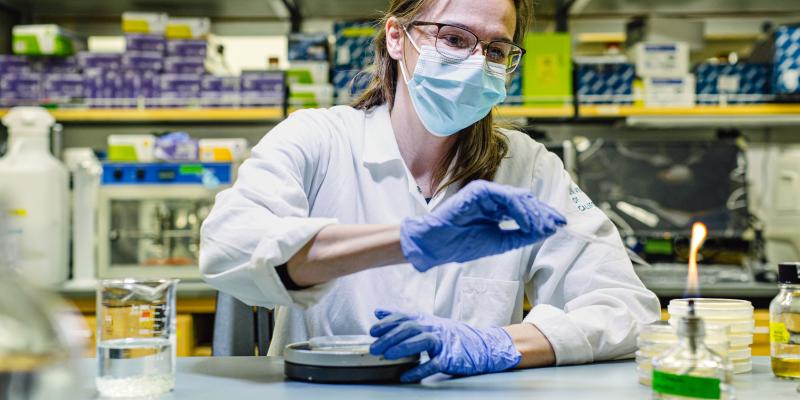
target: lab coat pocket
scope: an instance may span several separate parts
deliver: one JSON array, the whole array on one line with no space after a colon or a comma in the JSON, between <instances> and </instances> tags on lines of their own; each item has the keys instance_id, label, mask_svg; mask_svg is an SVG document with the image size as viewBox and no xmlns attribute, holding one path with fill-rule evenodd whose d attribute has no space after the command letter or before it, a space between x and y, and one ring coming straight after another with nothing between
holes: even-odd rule
<instances>
[{"instance_id":1,"label":"lab coat pocket","mask_svg":"<svg viewBox=\"0 0 800 400\"><path fill-rule=\"evenodd\" d=\"M471 277L460 277L459 282L459 320L466 322L476 327L504 326L510 324L516 302L516 298L520 287L521 282Z\"/></svg>"}]
</instances>

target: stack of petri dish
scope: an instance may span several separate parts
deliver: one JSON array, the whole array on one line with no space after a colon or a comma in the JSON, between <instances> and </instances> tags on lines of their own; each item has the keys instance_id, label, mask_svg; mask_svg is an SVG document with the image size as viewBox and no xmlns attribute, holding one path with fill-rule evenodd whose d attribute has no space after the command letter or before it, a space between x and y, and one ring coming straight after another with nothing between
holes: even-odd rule
<instances>
[{"instance_id":1,"label":"stack of petri dish","mask_svg":"<svg viewBox=\"0 0 800 400\"><path fill-rule=\"evenodd\" d=\"M637 371L640 383L647 386L651 385L652 367L651 362L653 358L662 354L677 344L678 338L675 328L665 321L660 321L643 327L637 340L637 346L639 350L636 353L636 357ZM719 354L724 356L728 354L728 347L727 332L725 328L714 326L706 329L705 344L711 349Z\"/></svg>"},{"instance_id":2,"label":"stack of petri dish","mask_svg":"<svg viewBox=\"0 0 800 400\"><path fill-rule=\"evenodd\" d=\"M696 314L705 321L707 329L722 328L727 335L728 349L725 353L732 364L734 373L738 374L752 371L752 353L751 346L753 342L753 335L755 328L755 322L753 314L753 306L749 301L733 299L697 298L694 301ZM676 327L680 318L688 313L688 299L675 299L670 301L668 308L670 325ZM712 336L708 332L707 337Z\"/></svg>"}]
</instances>

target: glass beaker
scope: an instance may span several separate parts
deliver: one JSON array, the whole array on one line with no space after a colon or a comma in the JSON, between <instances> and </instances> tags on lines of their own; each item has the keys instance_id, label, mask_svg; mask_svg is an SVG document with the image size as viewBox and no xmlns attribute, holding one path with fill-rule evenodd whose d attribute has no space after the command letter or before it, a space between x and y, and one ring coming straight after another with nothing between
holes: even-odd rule
<instances>
[{"instance_id":1,"label":"glass beaker","mask_svg":"<svg viewBox=\"0 0 800 400\"><path fill-rule=\"evenodd\" d=\"M96 380L97 389L103 397L129 397L152 396L171 391L174 387L176 351L175 322L175 295L178 279L111 279L100 281L97 290L97 350L98 370Z\"/></svg>"}]
</instances>

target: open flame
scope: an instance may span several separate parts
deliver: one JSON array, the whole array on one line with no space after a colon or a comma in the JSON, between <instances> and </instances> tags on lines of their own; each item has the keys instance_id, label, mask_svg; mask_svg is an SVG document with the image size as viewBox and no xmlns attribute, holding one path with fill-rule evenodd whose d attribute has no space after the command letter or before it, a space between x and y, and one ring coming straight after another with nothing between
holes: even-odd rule
<instances>
[{"instance_id":1,"label":"open flame","mask_svg":"<svg viewBox=\"0 0 800 400\"><path fill-rule=\"evenodd\" d=\"M707 236L707 228L702 222L695 222L692 227L692 232L690 244L690 249L687 280L686 297L699 297L699 283L697 261L697 255L701 247Z\"/></svg>"}]
</instances>

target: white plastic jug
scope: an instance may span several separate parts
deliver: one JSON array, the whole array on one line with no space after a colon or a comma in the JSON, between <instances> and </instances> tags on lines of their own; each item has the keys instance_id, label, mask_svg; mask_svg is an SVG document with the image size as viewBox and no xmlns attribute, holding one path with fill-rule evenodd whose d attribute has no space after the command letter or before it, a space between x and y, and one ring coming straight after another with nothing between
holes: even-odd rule
<instances>
[{"instance_id":1,"label":"white plastic jug","mask_svg":"<svg viewBox=\"0 0 800 400\"><path fill-rule=\"evenodd\" d=\"M9 217L7 221L16 242L19 259L14 262L19 271L31 281L44 286L55 286L64 282L68 276L68 172L65 166L49 152L49 133L55 119L44 109L37 107L17 107L11 109L1 121L8 127L9 138L8 152L0 161L0 189L5 201L4 211Z\"/></svg>"}]
</instances>

